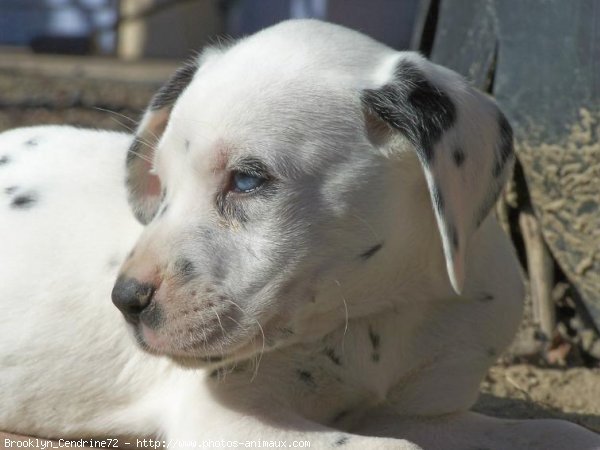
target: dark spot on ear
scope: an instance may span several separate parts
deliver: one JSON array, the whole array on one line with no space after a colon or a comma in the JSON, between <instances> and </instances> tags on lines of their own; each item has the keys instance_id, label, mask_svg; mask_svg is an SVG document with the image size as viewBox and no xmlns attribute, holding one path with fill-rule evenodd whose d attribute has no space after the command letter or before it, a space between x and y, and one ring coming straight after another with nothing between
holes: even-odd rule
<instances>
[{"instance_id":1,"label":"dark spot on ear","mask_svg":"<svg viewBox=\"0 0 600 450\"><path fill-rule=\"evenodd\" d=\"M347 417L349 415L350 411L348 410L343 410L337 414L331 419L331 423L335 423L340 421Z\"/></svg>"},{"instance_id":2,"label":"dark spot on ear","mask_svg":"<svg viewBox=\"0 0 600 450\"><path fill-rule=\"evenodd\" d=\"M175 272L179 275L185 278L192 277L195 273L195 267L193 263L188 259L183 257L176 260L175 265Z\"/></svg>"},{"instance_id":3,"label":"dark spot on ear","mask_svg":"<svg viewBox=\"0 0 600 450\"><path fill-rule=\"evenodd\" d=\"M373 330L371 326L369 326L368 332L370 341L373 349L376 350L379 348L380 344L380 336Z\"/></svg>"},{"instance_id":4,"label":"dark spot on ear","mask_svg":"<svg viewBox=\"0 0 600 450\"><path fill-rule=\"evenodd\" d=\"M379 243L359 255L361 259L366 260L367 260L377 253L382 247L384 243Z\"/></svg>"},{"instance_id":5,"label":"dark spot on ear","mask_svg":"<svg viewBox=\"0 0 600 450\"><path fill-rule=\"evenodd\" d=\"M455 250L459 248L459 238L457 230L455 226L452 222L447 222L447 227L449 235L450 240L452 245Z\"/></svg>"},{"instance_id":6,"label":"dark spot on ear","mask_svg":"<svg viewBox=\"0 0 600 450\"><path fill-rule=\"evenodd\" d=\"M496 151L496 159L493 168L493 176L497 178L503 173L503 170L507 162L512 156L514 152L513 145L513 131L506 117L501 113L499 113L498 121L499 133L499 139Z\"/></svg>"},{"instance_id":7,"label":"dark spot on ear","mask_svg":"<svg viewBox=\"0 0 600 450\"><path fill-rule=\"evenodd\" d=\"M347 436L342 436L336 440L333 446L340 447L348 443L349 441L349 437Z\"/></svg>"},{"instance_id":8,"label":"dark spot on ear","mask_svg":"<svg viewBox=\"0 0 600 450\"><path fill-rule=\"evenodd\" d=\"M484 302L488 302L494 300L494 296L491 294L487 293L483 293L481 297L479 297L479 301Z\"/></svg>"},{"instance_id":9,"label":"dark spot on ear","mask_svg":"<svg viewBox=\"0 0 600 450\"><path fill-rule=\"evenodd\" d=\"M152 302L149 307L145 308L141 314L141 319L144 324L148 325L151 329L156 329L160 327L165 323L165 319L163 310L161 306L155 302Z\"/></svg>"},{"instance_id":10,"label":"dark spot on ear","mask_svg":"<svg viewBox=\"0 0 600 450\"><path fill-rule=\"evenodd\" d=\"M18 188L17 186L9 186L4 189L5 194L10 195L14 193Z\"/></svg>"},{"instance_id":11,"label":"dark spot on ear","mask_svg":"<svg viewBox=\"0 0 600 450\"><path fill-rule=\"evenodd\" d=\"M24 194L14 197L11 203L11 207L15 209L28 209L32 207L35 203L37 199L35 194L30 193L28 194Z\"/></svg>"},{"instance_id":12,"label":"dark spot on ear","mask_svg":"<svg viewBox=\"0 0 600 450\"><path fill-rule=\"evenodd\" d=\"M462 148L458 147L457 147L453 150L452 155L454 162L457 167L461 167L462 166L464 162L466 157L464 152Z\"/></svg>"},{"instance_id":13,"label":"dark spot on ear","mask_svg":"<svg viewBox=\"0 0 600 450\"><path fill-rule=\"evenodd\" d=\"M197 62L195 59L189 61L179 68L163 86L159 90L154 96L150 104L150 109L154 111L161 109L168 106L172 106L183 91L191 82L198 68Z\"/></svg>"},{"instance_id":14,"label":"dark spot on ear","mask_svg":"<svg viewBox=\"0 0 600 450\"><path fill-rule=\"evenodd\" d=\"M333 348L329 347L326 347L323 352L335 365L340 366L342 365L341 361L339 357L335 352Z\"/></svg>"},{"instance_id":15,"label":"dark spot on ear","mask_svg":"<svg viewBox=\"0 0 600 450\"><path fill-rule=\"evenodd\" d=\"M396 68L393 81L377 89L368 89L364 91L361 99L364 106L374 112L385 122L406 136L409 141L413 144L420 158L427 163L431 163L434 157L433 147L438 142L445 131L452 127L456 120L456 107L447 93L430 82L416 65L408 61L400 61Z\"/></svg>"},{"instance_id":16,"label":"dark spot on ear","mask_svg":"<svg viewBox=\"0 0 600 450\"><path fill-rule=\"evenodd\" d=\"M10 158L9 157L5 155L5 156L0 157L0 165L4 165L9 163L10 162Z\"/></svg>"},{"instance_id":17,"label":"dark spot on ear","mask_svg":"<svg viewBox=\"0 0 600 450\"><path fill-rule=\"evenodd\" d=\"M317 385L311 373L311 372L304 370L297 370L297 374L299 378L303 383L312 388L316 388L318 386Z\"/></svg>"}]
</instances>

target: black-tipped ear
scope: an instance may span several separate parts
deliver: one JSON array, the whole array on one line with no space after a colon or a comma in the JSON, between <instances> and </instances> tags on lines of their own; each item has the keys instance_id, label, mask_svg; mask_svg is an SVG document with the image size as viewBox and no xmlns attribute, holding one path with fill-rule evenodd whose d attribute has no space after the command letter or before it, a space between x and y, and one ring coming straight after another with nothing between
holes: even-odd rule
<instances>
[{"instance_id":1,"label":"black-tipped ear","mask_svg":"<svg viewBox=\"0 0 600 450\"><path fill-rule=\"evenodd\" d=\"M187 63L177 70L153 97L137 129L134 140L129 149L126 162L128 197L130 205L137 219L143 224L147 224L155 215L163 195L159 178L152 173L155 147L162 136L168 122L173 105L192 80L198 68L197 59Z\"/></svg>"},{"instance_id":2,"label":"black-tipped ear","mask_svg":"<svg viewBox=\"0 0 600 450\"><path fill-rule=\"evenodd\" d=\"M126 162L127 177L126 181L129 202L135 216L141 223L146 224L154 217L162 198L162 189L159 178L152 173L155 147L162 136L168 122L173 105L192 80L198 68L198 60L193 60L180 67L154 96L137 129L134 140L129 149Z\"/></svg>"},{"instance_id":3,"label":"black-tipped ear","mask_svg":"<svg viewBox=\"0 0 600 450\"><path fill-rule=\"evenodd\" d=\"M414 52L399 53L394 71L383 86L365 90L362 95L362 103L369 115L377 117L391 129L402 134L414 148L422 165L428 185L441 238L450 282L457 293L462 292L465 276L465 256L469 238L489 213L505 182L513 162L512 130L506 119L491 99L470 87L460 75L431 63Z\"/></svg>"}]
</instances>

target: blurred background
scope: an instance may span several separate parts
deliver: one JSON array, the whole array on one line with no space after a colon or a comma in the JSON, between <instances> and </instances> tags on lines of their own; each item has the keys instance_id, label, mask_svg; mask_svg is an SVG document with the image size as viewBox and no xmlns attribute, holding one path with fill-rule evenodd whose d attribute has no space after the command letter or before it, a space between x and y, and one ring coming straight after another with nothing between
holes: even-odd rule
<instances>
[{"instance_id":1,"label":"blurred background","mask_svg":"<svg viewBox=\"0 0 600 450\"><path fill-rule=\"evenodd\" d=\"M506 232L511 236L522 265L523 280L528 288L525 319L510 351L501 356L483 384L479 410L508 417L565 417L600 431L600 131L600 2L593 0L35 0L0 0L0 130L31 124L58 123L125 130L131 130L154 92L182 61L206 45L239 38L285 19L312 17L345 25L363 32L395 48L417 50L435 61L465 75L479 88L495 96L515 130L518 163L513 178L495 210Z\"/></svg>"}]
</instances>

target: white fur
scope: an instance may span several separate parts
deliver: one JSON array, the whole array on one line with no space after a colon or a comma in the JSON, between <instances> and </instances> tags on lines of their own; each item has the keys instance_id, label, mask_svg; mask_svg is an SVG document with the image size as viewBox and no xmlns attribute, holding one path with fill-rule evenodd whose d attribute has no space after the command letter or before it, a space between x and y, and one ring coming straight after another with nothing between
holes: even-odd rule
<instances>
[{"instance_id":1,"label":"white fur","mask_svg":"<svg viewBox=\"0 0 600 450\"><path fill-rule=\"evenodd\" d=\"M357 91L384 83L398 54L358 33L312 21L297 21L270 28L224 51L204 55L205 63L173 107L154 156L154 168L166 190L167 211L142 228L128 208L124 184L126 151L133 137L124 134L62 127L21 128L0 134L0 155L10 159L0 170L0 430L65 439L86 436L151 436L183 441L230 440L309 440L312 448L435 449L529 449L600 448L598 437L567 422L498 420L470 413L483 375L512 338L521 316L523 291L512 247L491 215L469 238L461 297L453 292L423 169L407 142L397 138L388 149L374 149L365 136ZM219 216L213 200L227 182L228 166L247 155L261 156L276 173L277 193L270 199L240 198L250 219L243 224ZM121 274L161 284L153 300L163 310L164 323L159 327L138 326L138 338L155 357L141 350L109 297L119 269ZM468 100L458 108L489 141L497 132L476 116L484 110ZM194 264L194 279L183 283L175 268L182 257ZM36 193L30 208L13 208L10 203L22 192ZM451 91L455 77L441 70L430 76ZM358 256L380 242L382 249L367 260ZM203 363L201 359L222 355L222 365ZM455 98L461 102L461 87L456 85Z\"/></svg>"}]
</instances>

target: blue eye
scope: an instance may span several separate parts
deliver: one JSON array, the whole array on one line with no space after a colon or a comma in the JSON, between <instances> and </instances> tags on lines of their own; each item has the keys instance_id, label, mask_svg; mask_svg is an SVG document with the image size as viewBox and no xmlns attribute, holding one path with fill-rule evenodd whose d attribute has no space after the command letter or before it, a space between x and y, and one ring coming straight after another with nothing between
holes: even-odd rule
<instances>
[{"instance_id":1,"label":"blue eye","mask_svg":"<svg viewBox=\"0 0 600 450\"><path fill-rule=\"evenodd\" d=\"M253 191L260 187L265 181L265 179L258 176L252 175L247 173L239 172L234 172L232 180L232 190L235 192L244 193L248 193Z\"/></svg>"}]
</instances>

